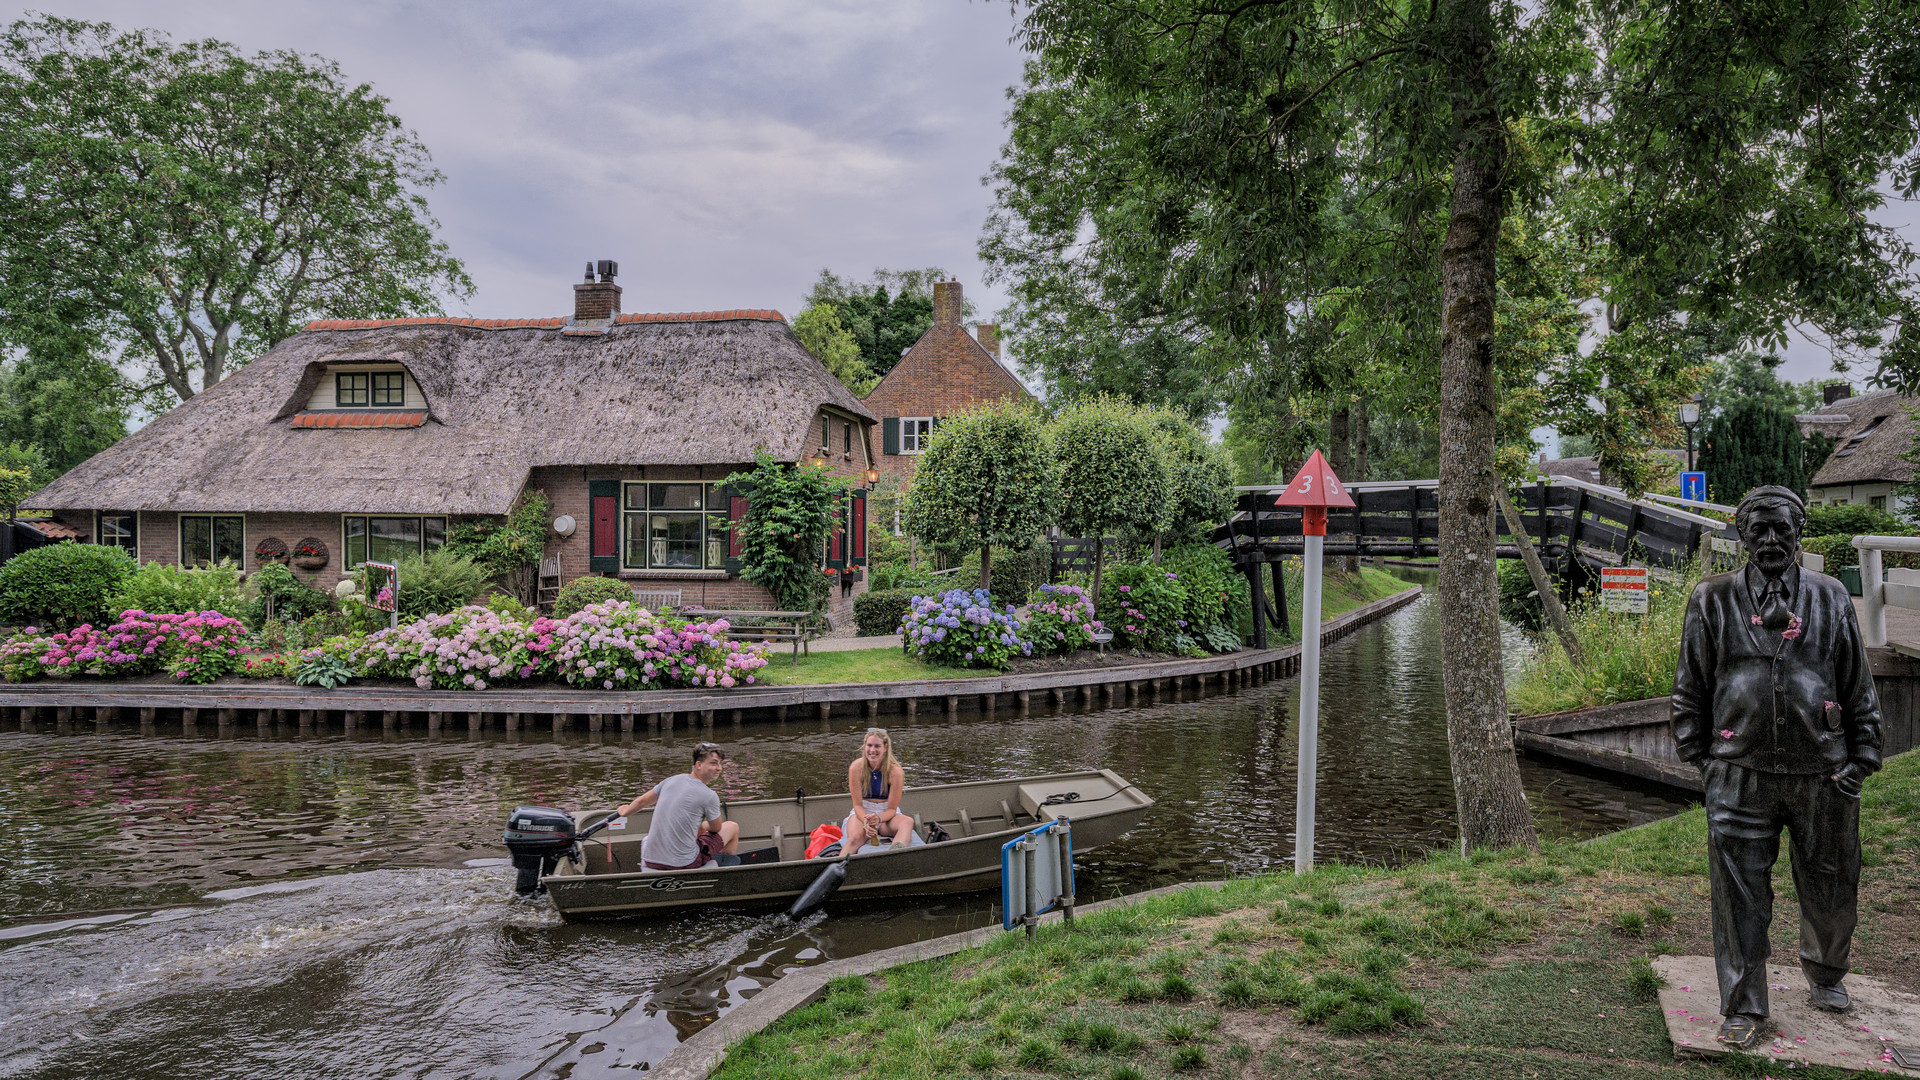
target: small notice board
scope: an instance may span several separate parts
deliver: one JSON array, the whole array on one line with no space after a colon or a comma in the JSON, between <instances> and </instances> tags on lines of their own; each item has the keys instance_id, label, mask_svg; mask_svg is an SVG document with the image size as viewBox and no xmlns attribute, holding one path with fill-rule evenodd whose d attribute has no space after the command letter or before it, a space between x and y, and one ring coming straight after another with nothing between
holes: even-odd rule
<instances>
[{"instance_id":1,"label":"small notice board","mask_svg":"<svg viewBox=\"0 0 1920 1080\"><path fill-rule=\"evenodd\" d=\"M1643 567L1606 567L1601 572L1601 600L1603 610L1643 614L1648 612L1648 570Z\"/></svg>"}]
</instances>

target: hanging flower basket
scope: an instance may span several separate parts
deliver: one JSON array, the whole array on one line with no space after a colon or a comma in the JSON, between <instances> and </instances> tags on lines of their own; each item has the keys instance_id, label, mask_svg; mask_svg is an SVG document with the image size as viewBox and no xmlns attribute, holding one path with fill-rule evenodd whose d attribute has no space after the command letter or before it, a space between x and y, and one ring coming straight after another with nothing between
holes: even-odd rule
<instances>
[{"instance_id":1,"label":"hanging flower basket","mask_svg":"<svg viewBox=\"0 0 1920 1080\"><path fill-rule=\"evenodd\" d=\"M261 540L256 546L254 554L257 561L263 564L269 563L284 562L289 558L289 549L284 541L276 537L268 537Z\"/></svg>"},{"instance_id":2,"label":"hanging flower basket","mask_svg":"<svg viewBox=\"0 0 1920 1080\"><path fill-rule=\"evenodd\" d=\"M303 569L316 570L325 568L329 560L329 551L324 541L311 537L300 540L294 547L290 554L294 565Z\"/></svg>"}]
</instances>

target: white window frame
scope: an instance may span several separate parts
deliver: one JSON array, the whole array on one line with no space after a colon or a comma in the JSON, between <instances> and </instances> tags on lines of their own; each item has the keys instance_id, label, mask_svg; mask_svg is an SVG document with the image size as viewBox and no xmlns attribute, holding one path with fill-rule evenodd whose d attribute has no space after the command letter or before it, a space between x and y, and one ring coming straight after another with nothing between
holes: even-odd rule
<instances>
[{"instance_id":1,"label":"white window frame","mask_svg":"<svg viewBox=\"0 0 1920 1080\"><path fill-rule=\"evenodd\" d=\"M234 565L244 568L250 549L247 543L248 529L245 514L206 513L193 512L176 514L176 553L175 564L184 567L197 567L203 564L191 563L186 560L184 533L184 522L189 519L205 518L209 520L210 563L205 565L216 565L218 560L212 559L213 521L223 518L238 518L241 522L240 554Z\"/></svg>"},{"instance_id":2,"label":"white window frame","mask_svg":"<svg viewBox=\"0 0 1920 1080\"><path fill-rule=\"evenodd\" d=\"M926 452L926 444L930 441L934 417L900 417L899 422L899 450L902 455L918 455ZM925 424L925 431L916 431L912 436L916 444L910 448L908 424Z\"/></svg>"}]
</instances>

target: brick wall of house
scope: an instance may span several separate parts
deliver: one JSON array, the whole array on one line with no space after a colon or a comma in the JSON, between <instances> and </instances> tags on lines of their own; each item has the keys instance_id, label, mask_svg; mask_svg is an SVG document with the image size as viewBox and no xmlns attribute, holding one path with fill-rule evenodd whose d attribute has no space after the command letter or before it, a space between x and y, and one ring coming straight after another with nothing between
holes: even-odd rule
<instances>
[{"instance_id":1,"label":"brick wall of house","mask_svg":"<svg viewBox=\"0 0 1920 1080\"><path fill-rule=\"evenodd\" d=\"M978 340L960 323L963 307L960 282L935 283L935 322L863 402L881 421L874 433L877 468L885 478L896 482L910 478L918 462L918 454L886 454L882 434L888 418L949 416L977 406L1008 399L1033 400L1033 395L997 361L998 341L994 326L981 324Z\"/></svg>"}]
</instances>

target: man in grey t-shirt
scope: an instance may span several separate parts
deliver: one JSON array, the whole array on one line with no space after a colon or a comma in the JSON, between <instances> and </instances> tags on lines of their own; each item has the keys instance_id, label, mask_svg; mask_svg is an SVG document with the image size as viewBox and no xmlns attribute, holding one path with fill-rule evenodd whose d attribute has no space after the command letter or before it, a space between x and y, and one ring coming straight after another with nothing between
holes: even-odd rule
<instances>
[{"instance_id":1,"label":"man in grey t-shirt","mask_svg":"<svg viewBox=\"0 0 1920 1080\"><path fill-rule=\"evenodd\" d=\"M691 772L672 776L617 810L622 817L650 807L655 808L650 827L642 843L642 861L647 870L673 870L697 868L716 858L723 866L737 863L739 823L723 820L719 798L709 785L720 778L727 757L716 744L703 742L694 747Z\"/></svg>"}]
</instances>

